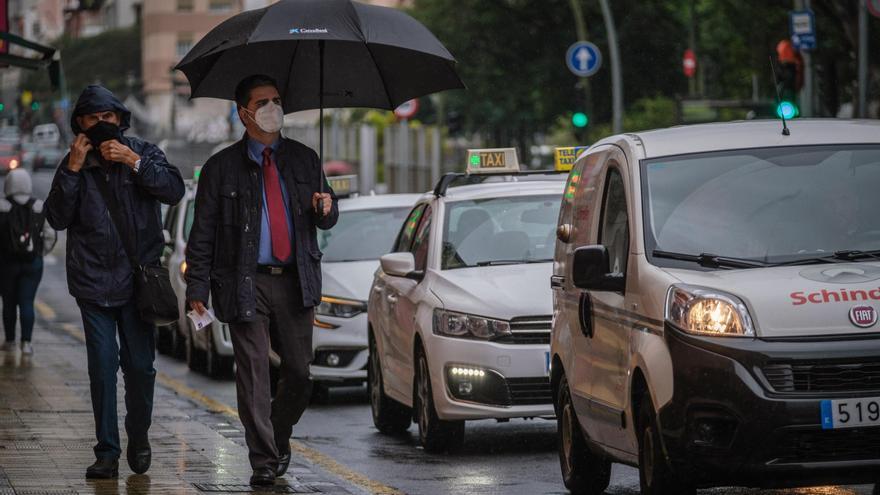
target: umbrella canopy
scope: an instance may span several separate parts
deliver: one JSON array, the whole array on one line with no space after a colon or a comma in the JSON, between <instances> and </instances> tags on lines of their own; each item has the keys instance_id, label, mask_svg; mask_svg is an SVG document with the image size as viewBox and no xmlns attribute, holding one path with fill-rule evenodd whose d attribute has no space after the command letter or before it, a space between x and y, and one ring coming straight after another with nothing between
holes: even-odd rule
<instances>
[{"instance_id":1,"label":"umbrella canopy","mask_svg":"<svg viewBox=\"0 0 880 495\"><path fill-rule=\"evenodd\" d=\"M234 98L234 89L238 82L249 75L266 74L278 82L285 113L308 109L331 107L361 107L393 109L409 99L443 90L465 87L455 71L455 59L427 28L400 10L362 4L348 0L282 0L268 7L241 13L220 24L205 36L176 67L185 74L191 86L191 97Z\"/></svg>"}]
</instances>

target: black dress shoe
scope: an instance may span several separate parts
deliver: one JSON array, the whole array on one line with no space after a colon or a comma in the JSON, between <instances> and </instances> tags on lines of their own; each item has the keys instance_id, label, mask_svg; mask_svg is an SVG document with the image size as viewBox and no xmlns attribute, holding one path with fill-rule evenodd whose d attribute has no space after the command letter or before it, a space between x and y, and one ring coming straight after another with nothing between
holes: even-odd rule
<instances>
[{"instance_id":1,"label":"black dress shoe","mask_svg":"<svg viewBox=\"0 0 880 495\"><path fill-rule=\"evenodd\" d=\"M291 453L288 449L288 451L284 453L280 453L278 459L278 465L276 471L276 476L281 477L285 474L288 469L291 459Z\"/></svg>"},{"instance_id":2,"label":"black dress shoe","mask_svg":"<svg viewBox=\"0 0 880 495\"><path fill-rule=\"evenodd\" d=\"M98 458L95 463L88 467L86 471L86 479L101 479L118 478L118 459L114 458Z\"/></svg>"},{"instance_id":3,"label":"black dress shoe","mask_svg":"<svg viewBox=\"0 0 880 495\"><path fill-rule=\"evenodd\" d=\"M151 464L151 448L148 440L138 441L129 440L129 443L127 449L127 458L128 464L132 471L137 474L143 474L148 470Z\"/></svg>"},{"instance_id":4,"label":"black dress shoe","mask_svg":"<svg viewBox=\"0 0 880 495\"><path fill-rule=\"evenodd\" d=\"M273 485L275 481L276 477L275 471L272 469L267 467L255 469L250 479L250 484L256 486L264 486Z\"/></svg>"}]
</instances>

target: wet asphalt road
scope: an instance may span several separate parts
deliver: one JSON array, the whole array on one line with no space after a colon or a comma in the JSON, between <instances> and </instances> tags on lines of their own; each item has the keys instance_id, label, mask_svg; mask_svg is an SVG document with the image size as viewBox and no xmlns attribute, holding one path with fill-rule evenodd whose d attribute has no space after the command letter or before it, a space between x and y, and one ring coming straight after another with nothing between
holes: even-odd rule
<instances>
[{"instance_id":1,"label":"wet asphalt road","mask_svg":"<svg viewBox=\"0 0 880 495\"><path fill-rule=\"evenodd\" d=\"M411 494L562 494L567 493L561 482L555 443L555 422L543 420L513 420L506 424L484 421L468 423L464 448L454 455L430 455L418 447L416 425L412 426L408 434L401 437L389 437L379 434L372 425L366 388L332 389L328 402L310 407L294 431L295 438L329 456L346 467L378 482ZM67 292L63 267L63 235L55 252L47 258L45 272L38 299L49 305L57 314L56 322L81 323L77 307ZM157 369L209 397L235 407L234 383L229 380L215 380L188 370L184 362L160 355L156 364ZM788 494L867 495L871 493L871 486L829 487L794 490L756 490L729 488L706 490L700 493L735 494ZM608 494L638 494L638 474L633 468L615 465ZM38 172L34 176L35 193L41 197L46 197L53 173L47 170ZM42 351L37 349L36 360Z\"/></svg>"}]
</instances>

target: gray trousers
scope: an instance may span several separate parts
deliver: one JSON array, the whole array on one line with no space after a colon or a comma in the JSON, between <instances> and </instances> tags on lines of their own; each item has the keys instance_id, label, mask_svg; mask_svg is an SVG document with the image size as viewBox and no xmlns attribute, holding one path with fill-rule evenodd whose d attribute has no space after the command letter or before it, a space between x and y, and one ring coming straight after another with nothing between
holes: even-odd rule
<instances>
[{"instance_id":1,"label":"gray trousers","mask_svg":"<svg viewBox=\"0 0 880 495\"><path fill-rule=\"evenodd\" d=\"M279 454L288 452L292 428L299 420L309 403L312 385L308 368L313 358L312 343L313 308L303 308L300 284L295 274L272 275L257 273L255 279L257 317L254 321L231 323L230 328L234 352L238 409L244 428L251 466L255 469L266 467L276 469ZM270 334L274 340L274 348L281 358L278 384L275 397L271 396L269 351L271 347Z\"/></svg>"}]
</instances>

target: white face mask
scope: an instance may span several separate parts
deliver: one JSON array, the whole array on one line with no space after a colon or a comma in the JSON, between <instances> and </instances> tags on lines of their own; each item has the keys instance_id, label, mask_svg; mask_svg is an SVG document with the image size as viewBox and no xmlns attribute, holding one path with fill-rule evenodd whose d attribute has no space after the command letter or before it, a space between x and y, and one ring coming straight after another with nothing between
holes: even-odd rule
<instances>
[{"instance_id":1,"label":"white face mask","mask_svg":"<svg viewBox=\"0 0 880 495\"><path fill-rule=\"evenodd\" d=\"M270 101L265 105L255 111L252 118L260 129L265 132L270 134L275 133L281 130L283 123L283 111L282 107ZM246 112L251 113L247 109Z\"/></svg>"}]
</instances>

